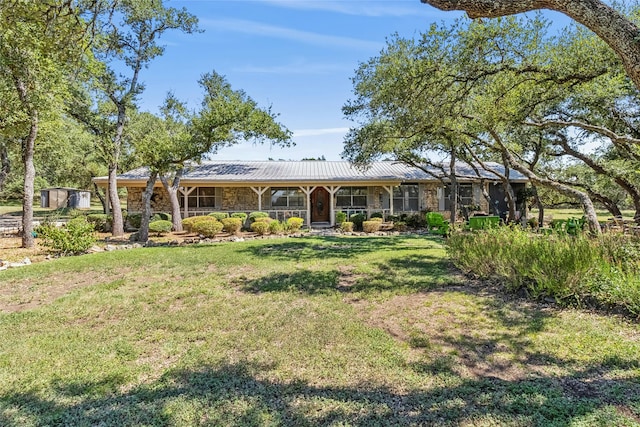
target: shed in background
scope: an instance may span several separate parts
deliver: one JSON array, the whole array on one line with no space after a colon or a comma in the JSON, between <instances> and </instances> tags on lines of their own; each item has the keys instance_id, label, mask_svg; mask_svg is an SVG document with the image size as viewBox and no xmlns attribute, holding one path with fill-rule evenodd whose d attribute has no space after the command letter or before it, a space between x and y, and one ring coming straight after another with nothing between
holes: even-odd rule
<instances>
[{"instance_id":1,"label":"shed in background","mask_svg":"<svg viewBox=\"0 0 640 427\"><path fill-rule=\"evenodd\" d=\"M56 188L41 189L41 208L48 208L56 209L63 208L69 208L86 209L90 208L90 199L91 195L90 191L82 190L71 188L56 187Z\"/></svg>"}]
</instances>

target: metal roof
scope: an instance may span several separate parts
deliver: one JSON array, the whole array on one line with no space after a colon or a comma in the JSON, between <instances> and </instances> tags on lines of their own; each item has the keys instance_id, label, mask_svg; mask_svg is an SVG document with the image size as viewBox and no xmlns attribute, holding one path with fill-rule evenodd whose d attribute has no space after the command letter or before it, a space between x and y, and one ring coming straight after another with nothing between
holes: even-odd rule
<instances>
[{"instance_id":1,"label":"metal roof","mask_svg":"<svg viewBox=\"0 0 640 427\"><path fill-rule=\"evenodd\" d=\"M416 182L437 180L434 176L442 176L442 171L432 167L425 168L433 174L427 173L423 170L399 162L389 161L373 162L365 168L359 168L346 161L207 161L200 164L191 164L181 179L183 183L189 182L200 183L257 184L261 183L328 182L336 183L341 182ZM127 181L146 181L149 175L148 168L143 167L118 175L118 181L125 185ZM458 179L479 179L474 169L467 164L460 163L456 166ZM528 178L514 170L510 170L510 180L516 182L526 182ZM478 167L481 177L490 180L498 180L497 176L487 170ZM504 165L488 162L486 167L504 175ZM95 182L102 182L106 177L94 178ZM448 174L448 164L443 167Z\"/></svg>"}]
</instances>

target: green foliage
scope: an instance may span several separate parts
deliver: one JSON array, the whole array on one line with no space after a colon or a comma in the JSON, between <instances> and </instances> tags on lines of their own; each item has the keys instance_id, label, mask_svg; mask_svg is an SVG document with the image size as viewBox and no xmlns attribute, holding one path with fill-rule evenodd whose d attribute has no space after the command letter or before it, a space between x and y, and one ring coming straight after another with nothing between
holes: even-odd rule
<instances>
[{"instance_id":1,"label":"green foliage","mask_svg":"<svg viewBox=\"0 0 640 427\"><path fill-rule=\"evenodd\" d=\"M346 221L347 219L347 215L345 212L339 211L335 213L336 217L336 224L339 225Z\"/></svg>"},{"instance_id":2,"label":"green foliage","mask_svg":"<svg viewBox=\"0 0 640 427\"><path fill-rule=\"evenodd\" d=\"M349 221L344 221L339 225L340 229L344 232L353 232L354 228L354 223Z\"/></svg>"},{"instance_id":3,"label":"green foliage","mask_svg":"<svg viewBox=\"0 0 640 427\"><path fill-rule=\"evenodd\" d=\"M241 218L224 218L220 221L222 222L224 231L229 232L227 233L235 234L239 232L241 230L242 226L242 222Z\"/></svg>"},{"instance_id":4,"label":"green foliage","mask_svg":"<svg viewBox=\"0 0 640 427\"><path fill-rule=\"evenodd\" d=\"M218 220L221 221L222 219L229 218L229 214L226 212L212 212L207 215L213 217Z\"/></svg>"},{"instance_id":5,"label":"green foliage","mask_svg":"<svg viewBox=\"0 0 640 427\"><path fill-rule=\"evenodd\" d=\"M172 230L172 222L167 220L156 220L149 223L149 231L157 233L159 235L163 234L168 233Z\"/></svg>"},{"instance_id":6,"label":"green foliage","mask_svg":"<svg viewBox=\"0 0 640 427\"><path fill-rule=\"evenodd\" d=\"M96 240L94 232L94 224L87 221L86 217L78 217L70 220L67 224L62 227L57 227L53 225L47 225L39 228L39 234L43 240L42 244L50 249L63 255L80 254L85 252L95 244Z\"/></svg>"},{"instance_id":7,"label":"green foliage","mask_svg":"<svg viewBox=\"0 0 640 427\"><path fill-rule=\"evenodd\" d=\"M131 214L127 215L127 221L130 226L134 228L139 229L141 225L142 218L142 214L138 213L133 213L135 214Z\"/></svg>"},{"instance_id":8,"label":"green foliage","mask_svg":"<svg viewBox=\"0 0 640 427\"><path fill-rule=\"evenodd\" d=\"M212 217L206 216L202 216L198 217L193 217L198 219L190 222L188 226L192 232L203 236L207 238L210 238L214 237L223 230L223 224ZM184 219L183 221L183 227L184 225Z\"/></svg>"},{"instance_id":9,"label":"green foliage","mask_svg":"<svg viewBox=\"0 0 640 427\"><path fill-rule=\"evenodd\" d=\"M272 234L280 234L284 231L285 227L280 221L274 220L270 222L269 221L268 226L269 232Z\"/></svg>"},{"instance_id":10,"label":"green foliage","mask_svg":"<svg viewBox=\"0 0 640 427\"><path fill-rule=\"evenodd\" d=\"M269 222L263 221L256 221L252 223L250 227L252 231L260 235L266 235L269 230Z\"/></svg>"},{"instance_id":11,"label":"green foliage","mask_svg":"<svg viewBox=\"0 0 640 427\"><path fill-rule=\"evenodd\" d=\"M189 217L182 219L182 223L183 229L189 233L193 233L193 228L192 228L194 223L199 221L202 217L203 216L191 216L193 217Z\"/></svg>"},{"instance_id":12,"label":"green foliage","mask_svg":"<svg viewBox=\"0 0 640 427\"><path fill-rule=\"evenodd\" d=\"M255 212L251 212L248 217L250 222L251 223L255 222L257 218L269 218L269 214L265 212L257 211Z\"/></svg>"},{"instance_id":13,"label":"green foliage","mask_svg":"<svg viewBox=\"0 0 640 427\"><path fill-rule=\"evenodd\" d=\"M106 214L88 214L86 217L87 221L94 225L94 230L102 232L106 232L110 231L111 227L111 216Z\"/></svg>"},{"instance_id":14,"label":"green foliage","mask_svg":"<svg viewBox=\"0 0 640 427\"><path fill-rule=\"evenodd\" d=\"M605 235L595 238L581 234L574 236L565 234L535 235L517 228L500 227L473 233L455 233L448 239L447 248L456 265L464 271L486 278L497 278L511 290L525 288L535 297L553 297L563 304L584 304L588 302L603 306L619 306L636 315L640 315L640 265L637 256L640 252L640 239L628 236Z\"/></svg>"},{"instance_id":15,"label":"green foliage","mask_svg":"<svg viewBox=\"0 0 640 427\"><path fill-rule=\"evenodd\" d=\"M364 232L369 233L373 233L379 231L381 226L381 221L382 223L381 218L377 218L380 219L379 221L370 220L368 221L364 221L362 225L363 229Z\"/></svg>"},{"instance_id":16,"label":"green foliage","mask_svg":"<svg viewBox=\"0 0 640 427\"><path fill-rule=\"evenodd\" d=\"M290 232L295 232L299 231L304 224L304 219L299 217L291 217L286 220L287 228Z\"/></svg>"},{"instance_id":17,"label":"green foliage","mask_svg":"<svg viewBox=\"0 0 640 427\"><path fill-rule=\"evenodd\" d=\"M172 218L171 214L160 212L159 213L155 213L150 219L151 222L161 220L167 221L171 221L173 219Z\"/></svg>"},{"instance_id":18,"label":"green foliage","mask_svg":"<svg viewBox=\"0 0 640 427\"><path fill-rule=\"evenodd\" d=\"M373 220L374 218L378 218L382 220L383 220L383 213L381 212L373 212L370 216L369 220L370 219Z\"/></svg>"},{"instance_id":19,"label":"green foliage","mask_svg":"<svg viewBox=\"0 0 640 427\"><path fill-rule=\"evenodd\" d=\"M369 220L370 221L378 222L381 223L383 222L383 218L380 216L374 217L373 214Z\"/></svg>"},{"instance_id":20,"label":"green foliage","mask_svg":"<svg viewBox=\"0 0 640 427\"><path fill-rule=\"evenodd\" d=\"M350 217L350 222L352 222L353 223L356 230L362 230L363 222L364 222L366 218L364 214L359 213L357 214L352 214Z\"/></svg>"},{"instance_id":21,"label":"green foliage","mask_svg":"<svg viewBox=\"0 0 640 427\"><path fill-rule=\"evenodd\" d=\"M273 221L274 221L274 219L267 215L268 216L264 216L256 218L255 218L254 222L260 222L269 223Z\"/></svg>"},{"instance_id":22,"label":"green foliage","mask_svg":"<svg viewBox=\"0 0 640 427\"><path fill-rule=\"evenodd\" d=\"M243 225L245 224L248 216L246 213L242 212L236 212L231 214L231 218L240 218Z\"/></svg>"}]
</instances>

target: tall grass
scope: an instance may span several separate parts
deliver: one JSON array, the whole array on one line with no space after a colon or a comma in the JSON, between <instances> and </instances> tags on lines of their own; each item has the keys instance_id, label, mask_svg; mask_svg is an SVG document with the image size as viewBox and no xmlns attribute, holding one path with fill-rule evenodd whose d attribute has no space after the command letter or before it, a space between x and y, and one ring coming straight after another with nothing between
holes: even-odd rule
<instances>
[{"instance_id":1,"label":"tall grass","mask_svg":"<svg viewBox=\"0 0 640 427\"><path fill-rule=\"evenodd\" d=\"M452 235L447 244L449 254L460 269L483 278L497 279L513 292L524 288L536 298L551 297L564 304L595 304L600 307L621 308L636 316L640 316L640 238L616 234L606 234L598 237L558 235L536 235L523 230L503 227L474 233L460 233Z\"/></svg>"}]
</instances>

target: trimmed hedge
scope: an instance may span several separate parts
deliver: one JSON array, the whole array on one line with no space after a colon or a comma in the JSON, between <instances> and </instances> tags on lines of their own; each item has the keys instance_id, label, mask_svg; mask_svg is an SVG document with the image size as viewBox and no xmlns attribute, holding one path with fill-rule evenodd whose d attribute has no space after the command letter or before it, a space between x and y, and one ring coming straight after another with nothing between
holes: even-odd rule
<instances>
[{"instance_id":1,"label":"trimmed hedge","mask_svg":"<svg viewBox=\"0 0 640 427\"><path fill-rule=\"evenodd\" d=\"M223 230L223 224L217 220L213 217L207 216L198 217L199 219L191 224L192 233L193 232L208 238L214 237Z\"/></svg>"},{"instance_id":2,"label":"trimmed hedge","mask_svg":"<svg viewBox=\"0 0 640 427\"><path fill-rule=\"evenodd\" d=\"M260 235L264 235L268 233L269 227L269 223L264 221L256 221L251 224L251 230L255 232Z\"/></svg>"},{"instance_id":3,"label":"trimmed hedge","mask_svg":"<svg viewBox=\"0 0 640 427\"><path fill-rule=\"evenodd\" d=\"M369 221L364 221L363 224L363 231L367 233L373 233L379 231L382 221L371 220Z\"/></svg>"},{"instance_id":4,"label":"trimmed hedge","mask_svg":"<svg viewBox=\"0 0 640 427\"><path fill-rule=\"evenodd\" d=\"M159 234L169 233L171 230L173 225L171 221L163 220L157 220L149 223L149 231L152 232Z\"/></svg>"},{"instance_id":5,"label":"trimmed hedge","mask_svg":"<svg viewBox=\"0 0 640 427\"><path fill-rule=\"evenodd\" d=\"M251 212L248 217L250 222L252 223L256 221L256 219L261 218L269 218L269 217L268 213L259 211L255 211L257 212Z\"/></svg>"},{"instance_id":6,"label":"trimmed hedge","mask_svg":"<svg viewBox=\"0 0 640 427\"><path fill-rule=\"evenodd\" d=\"M219 222L221 222L223 226L223 230L229 233L234 234L240 231L242 227L242 222L241 218L224 218Z\"/></svg>"},{"instance_id":7,"label":"trimmed hedge","mask_svg":"<svg viewBox=\"0 0 640 427\"><path fill-rule=\"evenodd\" d=\"M219 221L223 220L221 219L229 218L229 214L226 212L212 212L207 215L213 217Z\"/></svg>"},{"instance_id":8,"label":"trimmed hedge","mask_svg":"<svg viewBox=\"0 0 640 427\"><path fill-rule=\"evenodd\" d=\"M354 223L349 221L345 221L340 224L340 229L344 232L353 232L354 227Z\"/></svg>"},{"instance_id":9,"label":"trimmed hedge","mask_svg":"<svg viewBox=\"0 0 640 427\"><path fill-rule=\"evenodd\" d=\"M287 219L286 223L287 227L288 230L292 232L297 232L304 224L304 219L302 218L296 217L292 217Z\"/></svg>"}]
</instances>

